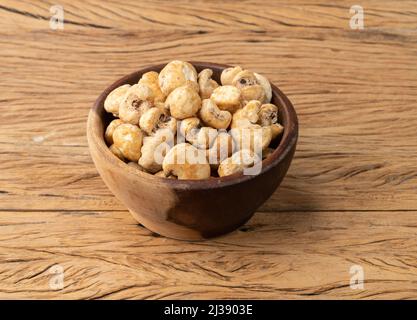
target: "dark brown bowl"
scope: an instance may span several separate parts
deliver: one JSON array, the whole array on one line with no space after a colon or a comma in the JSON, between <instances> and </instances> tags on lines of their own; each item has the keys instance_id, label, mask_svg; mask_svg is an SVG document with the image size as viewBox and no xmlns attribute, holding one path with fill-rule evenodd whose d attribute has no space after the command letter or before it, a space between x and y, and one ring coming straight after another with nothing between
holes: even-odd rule
<instances>
[{"instance_id":1,"label":"dark brown bowl","mask_svg":"<svg viewBox=\"0 0 417 320\"><path fill-rule=\"evenodd\" d=\"M219 178L212 178L204 180L179 180L162 178L138 171L121 161L110 152L104 140L104 131L112 116L104 111L103 103L108 94L117 87L127 83L136 84L144 72L159 71L163 68L165 64L150 67L137 71L120 79L107 88L97 99L89 114L87 126L87 133L90 152L95 165L103 180L116 197L127 207L137 221L152 231L171 238L186 240L196 240L218 236L232 231L242 225L250 219L258 207L262 205L278 187L287 172L295 151L298 134L298 123L296 113L290 101L278 88L272 85L273 94L272 103L279 105L279 118L285 129L281 139L272 154L262 162L262 171L257 175L245 175L241 173ZM191 62L198 72L205 68L210 68L214 71L213 78L219 82L221 71L230 66L201 62Z\"/></svg>"}]
</instances>

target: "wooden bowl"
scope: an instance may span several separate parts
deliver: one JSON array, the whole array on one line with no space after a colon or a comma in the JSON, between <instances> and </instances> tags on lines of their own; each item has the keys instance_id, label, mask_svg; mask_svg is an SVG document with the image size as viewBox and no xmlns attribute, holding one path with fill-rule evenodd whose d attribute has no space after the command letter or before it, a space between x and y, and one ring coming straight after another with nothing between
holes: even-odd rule
<instances>
[{"instance_id":1,"label":"wooden bowl","mask_svg":"<svg viewBox=\"0 0 417 320\"><path fill-rule=\"evenodd\" d=\"M135 72L120 79L107 88L97 99L89 114L87 126L87 133L90 152L95 165L103 180L115 196L126 206L137 221L150 230L159 234L172 238L184 240L196 240L218 236L232 231L242 225L250 219L258 207L262 205L278 187L287 172L295 151L298 134L298 123L296 113L290 101L278 88L272 85L273 94L272 103L279 106L279 122L284 125L284 132L274 152L262 162L262 171L257 175L244 175L240 173L220 178L212 178L204 180L179 180L157 177L140 171L127 165L112 154L106 145L104 138L104 130L113 117L105 112L103 105L105 99L112 90L124 84L136 84L144 72L160 71L166 64L149 67ZM230 66L201 62L191 62L198 72L205 68L210 68L214 71L213 78L219 82L221 71Z\"/></svg>"}]
</instances>

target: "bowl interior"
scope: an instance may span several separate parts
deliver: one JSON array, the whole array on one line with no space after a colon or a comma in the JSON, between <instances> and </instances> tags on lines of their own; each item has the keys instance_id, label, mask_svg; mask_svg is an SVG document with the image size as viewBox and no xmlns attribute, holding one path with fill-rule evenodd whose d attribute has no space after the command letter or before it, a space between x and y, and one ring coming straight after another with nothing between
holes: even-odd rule
<instances>
[{"instance_id":1,"label":"bowl interior","mask_svg":"<svg viewBox=\"0 0 417 320\"><path fill-rule=\"evenodd\" d=\"M115 118L104 110L104 100L111 91L124 84L136 84L144 73L151 71L159 72L166 64L162 64L145 68L130 74L118 80L103 91L96 101L90 113L88 124L88 134L91 142L96 144L105 158L112 162L115 165L123 167L124 170L129 170L133 173L146 179L152 179L165 180L167 184L172 184L177 186L196 187L211 187L218 186L221 181L221 185L237 183L241 181L255 177L250 175L244 175L240 172L229 176L221 177L213 177L203 180L186 180L168 179L154 176L148 173L140 172L124 163L111 153L106 144L104 138L104 131L108 124ZM295 111L291 103L285 95L275 86L271 83L272 89L272 103L278 106L279 114L279 121L284 127L284 131L280 138L270 146L275 149L272 154L262 161L262 169L260 174L267 171L281 160L296 142L298 134L298 123ZM206 68L213 69L213 78L220 84L220 76L222 71L231 66L202 62L191 62L198 72Z\"/></svg>"}]
</instances>

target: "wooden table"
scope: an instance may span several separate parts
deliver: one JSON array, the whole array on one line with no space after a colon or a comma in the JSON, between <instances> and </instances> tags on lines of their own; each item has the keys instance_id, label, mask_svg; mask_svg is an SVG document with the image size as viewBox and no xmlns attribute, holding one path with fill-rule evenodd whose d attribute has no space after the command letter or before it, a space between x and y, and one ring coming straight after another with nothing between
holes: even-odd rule
<instances>
[{"instance_id":1,"label":"wooden table","mask_svg":"<svg viewBox=\"0 0 417 320\"><path fill-rule=\"evenodd\" d=\"M338 1L336 5L326 1L145 1L139 2L59 1L64 10L64 30L50 29L51 8L55 1L6 1L0 4L0 275L0 298L128 299L251 298L417 298L417 7L415 1L360 1L365 17L363 30L351 30L349 8L357 1ZM85 132L87 114L97 95L115 79L147 65L166 62L175 58L236 64L265 74L290 97L299 115L300 135L295 159L281 187L246 226L227 236L204 242L181 242L158 236L139 226L103 183L90 159ZM350 286L351 278L359 275L364 272L364 286Z\"/></svg>"}]
</instances>

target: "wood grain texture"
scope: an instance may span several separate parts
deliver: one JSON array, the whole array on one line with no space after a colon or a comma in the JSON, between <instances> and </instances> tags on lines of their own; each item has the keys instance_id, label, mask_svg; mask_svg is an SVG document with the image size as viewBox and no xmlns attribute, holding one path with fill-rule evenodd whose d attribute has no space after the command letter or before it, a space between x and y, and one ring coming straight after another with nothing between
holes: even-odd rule
<instances>
[{"instance_id":1,"label":"wood grain texture","mask_svg":"<svg viewBox=\"0 0 417 320\"><path fill-rule=\"evenodd\" d=\"M65 10L65 29L53 31L49 27L51 1L6 1L0 3L0 125L0 297L9 298L416 298L417 170L417 114L415 110L417 101L417 9L414 1L361 1L365 11L365 30L350 30L349 25L351 1L338 1L336 5L323 1L125 1L121 3L96 1L59 1ZM266 75L288 95L298 112L300 127L299 143L293 163L282 185L243 230L216 240L198 243L184 243L157 237L139 227L103 184L90 158L85 135L86 118L90 107L100 92L117 78L147 65L166 62L175 58L242 65ZM48 287L49 267L57 263L65 268L65 289L55 292ZM349 289L349 269L355 263L365 269L365 290Z\"/></svg>"},{"instance_id":2,"label":"wood grain texture","mask_svg":"<svg viewBox=\"0 0 417 320\"><path fill-rule=\"evenodd\" d=\"M322 212L266 213L258 214L245 227L227 236L204 242L182 242L157 236L143 228L139 228L127 212L72 211L29 212L3 212L0 218L2 259L0 267L0 293L1 297L56 298L149 298L249 298L365 298L369 297L416 298L417 269L415 243L415 229L417 225L417 212ZM64 268L65 289L57 291L49 290L51 275L47 270L57 263ZM350 269L355 263L364 267L365 277L364 290L353 290L349 288Z\"/></svg>"}]
</instances>

